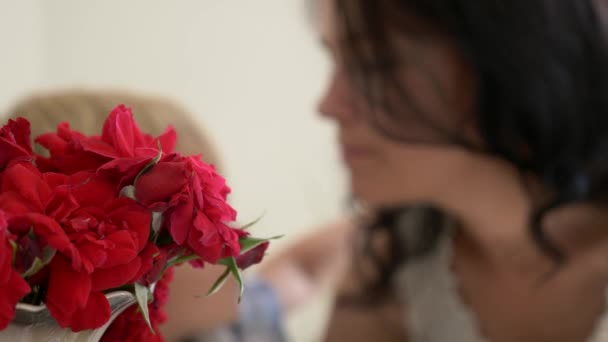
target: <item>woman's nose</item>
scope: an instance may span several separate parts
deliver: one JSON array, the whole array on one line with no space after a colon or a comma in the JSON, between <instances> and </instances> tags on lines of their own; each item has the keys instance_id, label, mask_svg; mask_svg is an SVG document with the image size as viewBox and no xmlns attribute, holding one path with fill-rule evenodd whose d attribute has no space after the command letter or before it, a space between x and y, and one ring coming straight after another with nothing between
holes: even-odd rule
<instances>
[{"instance_id":1,"label":"woman's nose","mask_svg":"<svg viewBox=\"0 0 608 342\"><path fill-rule=\"evenodd\" d=\"M356 107L354 104L352 91L347 78L342 71L338 70L333 71L326 90L318 105L318 112L324 117L341 122L351 120L355 115Z\"/></svg>"}]
</instances>

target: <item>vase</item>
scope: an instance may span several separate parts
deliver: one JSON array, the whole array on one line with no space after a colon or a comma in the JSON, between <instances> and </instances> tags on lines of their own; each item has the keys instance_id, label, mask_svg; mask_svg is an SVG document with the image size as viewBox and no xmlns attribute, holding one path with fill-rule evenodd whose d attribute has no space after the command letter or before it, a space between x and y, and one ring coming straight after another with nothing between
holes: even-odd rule
<instances>
[{"instance_id":1,"label":"vase","mask_svg":"<svg viewBox=\"0 0 608 342\"><path fill-rule=\"evenodd\" d=\"M131 293L126 291L117 291L106 294L108 300L111 308L111 316L109 321L105 324L97 329L74 332L68 328L61 328L50 314L45 305L32 305L19 303L16 308L16 315L14 319L7 328L0 332L0 342L15 342L95 342L99 341L109 326L123 311L136 302L135 296Z\"/></svg>"}]
</instances>

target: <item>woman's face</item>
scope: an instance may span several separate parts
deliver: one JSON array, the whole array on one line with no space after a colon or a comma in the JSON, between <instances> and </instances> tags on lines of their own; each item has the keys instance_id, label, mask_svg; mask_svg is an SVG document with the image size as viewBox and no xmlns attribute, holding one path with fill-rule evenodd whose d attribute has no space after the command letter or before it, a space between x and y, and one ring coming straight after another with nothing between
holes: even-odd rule
<instances>
[{"instance_id":1,"label":"woman's face","mask_svg":"<svg viewBox=\"0 0 608 342\"><path fill-rule=\"evenodd\" d=\"M351 77L345 71L342 45L343 39L336 28L333 0L323 0L321 8L321 33L323 42L332 58L333 68L329 84L319 104L319 112L338 126L340 145L344 162L350 172L351 187L355 197L373 206L387 205L413 201L430 201L453 182L464 177L474 177L475 170L471 170L471 162L476 156L446 145L405 144L390 139L373 125L369 119L372 114L363 94L354 88ZM458 51L446 40L439 37L420 39L403 35L396 37L396 54L421 62L414 65L404 65L395 69L397 80L406 90L425 117L449 126L454 126L457 118L466 118L472 110L474 99L474 82ZM411 127L404 123L398 129L405 132L417 130L413 121ZM412 114L405 108L399 108L398 116ZM412 134L425 134L420 131Z\"/></svg>"}]
</instances>

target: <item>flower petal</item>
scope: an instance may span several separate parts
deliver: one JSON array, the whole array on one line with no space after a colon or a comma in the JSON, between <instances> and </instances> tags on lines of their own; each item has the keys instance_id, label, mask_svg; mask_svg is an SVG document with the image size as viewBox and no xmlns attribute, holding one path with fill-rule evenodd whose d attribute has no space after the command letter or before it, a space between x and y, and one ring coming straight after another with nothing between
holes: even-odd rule
<instances>
[{"instance_id":1,"label":"flower petal","mask_svg":"<svg viewBox=\"0 0 608 342\"><path fill-rule=\"evenodd\" d=\"M116 267L104 269L97 269L92 275L92 291L103 291L119 287L129 283L141 269L142 262L140 257L134 259L130 262Z\"/></svg>"},{"instance_id":2,"label":"flower petal","mask_svg":"<svg viewBox=\"0 0 608 342\"><path fill-rule=\"evenodd\" d=\"M87 302L83 307L76 310L71 317L68 325L70 329L76 332L84 330L95 329L101 327L110 319L111 313L111 309L108 301L105 295L100 292L92 292L89 297Z\"/></svg>"},{"instance_id":3,"label":"flower petal","mask_svg":"<svg viewBox=\"0 0 608 342\"><path fill-rule=\"evenodd\" d=\"M73 270L69 261L63 255L56 255L50 263L50 272L46 304L51 314L57 321L61 327L69 327L76 312L85 308L89 301L89 297L91 292L91 277L86 272Z\"/></svg>"}]
</instances>

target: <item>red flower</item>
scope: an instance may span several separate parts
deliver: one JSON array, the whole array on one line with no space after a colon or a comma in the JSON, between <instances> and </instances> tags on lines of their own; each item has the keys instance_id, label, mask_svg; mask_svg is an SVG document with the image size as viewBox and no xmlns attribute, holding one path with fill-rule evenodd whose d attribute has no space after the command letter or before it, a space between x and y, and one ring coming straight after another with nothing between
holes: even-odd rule
<instances>
[{"instance_id":1,"label":"red flower","mask_svg":"<svg viewBox=\"0 0 608 342\"><path fill-rule=\"evenodd\" d=\"M267 241L262 243L254 248L240 255L236 258L236 262L238 267L243 270L253 265L260 263L264 257L265 253L269 246L269 242Z\"/></svg>"},{"instance_id":2,"label":"red flower","mask_svg":"<svg viewBox=\"0 0 608 342\"><path fill-rule=\"evenodd\" d=\"M109 306L102 292L133 282L135 277L142 272L142 259L140 255L147 244L150 229L151 217L147 210L128 198L120 198L110 201L104 208L94 207L81 208L65 220L64 227L82 259L82 268L74 268L64 257L56 256L50 264L50 275L46 303L51 313L61 326L77 330L98 328L110 318ZM101 309L92 314L96 307Z\"/></svg>"},{"instance_id":3,"label":"red flower","mask_svg":"<svg viewBox=\"0 0 608 342\"><path fill-rule=\"evenodd\" d=\"M10 164L2 175L2 180L0 186L0 208L5 209L10 208L21 213L35 212L40 213L44 213L46 205L53 195L53 191L40 172L34 165L28 162L15 162Z\"/></svg>"},{"instance_id":4,"label":"red flower","mask_svg":"<svg viewBox=\"0 0 608 342\"><path fill-rule=\"evenodd\" d=\"M135 185L135 197L141 203L155 210L164 211L164 225L177 245L186 247L192 252L198 255L204 262L215 263L223 257L236 256L240 253L239 235L237 231L226 224L236 219L236 211L225 201L230 190L226 185L225 179L215 172L213 167L202 162L199 157L184 157L177 155L170 155L165 157L148 171L139 177Z\"/></svg>"},{"instance_id":5,"label":"red flower","mask_svg":"<svg viewBox=\"0 0 608 342\"><path fill-rule=\"evenodd\" d=\"M109 155L114 158L120 157L131 158L146 154L145 150L152 149L155 155L158 149L158 145L160 145L164 153L172 153L175 147L176 135L175 131L170 127L159 138L154 138L147 134L143 134L134 120L131 109L123 105L118 105L110 114L103 126L102 141L110 145L114 152ZM96 148L92 145L89 150L93 150ZM104 148L98 153L105 153Z\"/></svg>"},{"instance_id":6,"label":"red flower","mask_svg":"<svg viewBox=\"0 0 608 342\"><path fill-rule=\"evenodd\" d=\"M24 296L30 292L30 288L26 281L12 268L13 256L13 248L9 240L8 224L4 212L0 211L0 330L5 328L11 322L15 315L16 305Z\"/></svg>"},{"instance_id":7,"label":"red flower","mask_svg":"<svg viewBox=\"0 0 608 342\"><path fill-rule=\"evenodd\" d=\"M121 104L113 110L104 124L102 135L98 136L86 136L76 131L72 131L67 123L60 124L56 133L50 133L39 136L36 141L49 150L51 157L47 159L40 158L40 163L45 170L54 170L69 174L81 171L87 171L96 170L105 164L112 162L112 167L123 171L135 169L133 176L150 160L158 154L160 147L164 153L171 153L175 147L176 134L171 126L160 136L155 138L150 135L142 133L134 120L130 109Z\"/></svg>"},{"instance_id":8,"label":"red flower","mask_svg":"<svg viewBox=\"0 0 608 342\"><path fill-rule=\"evenodd\" d=\"M37 162L40 169L44 171L53 171L70 174L80 171L87 171L96 170L97 168L110 160L109 158L85 150L81 141L88 140L99 140L99 137L87 137L81 133L76 131L72 131L68 123L61 123L57 128L56 133L49 133L40 135L35 141L47 149L50 154L50 158L38 157Z\"/></svg>"},{"instance_id":9,"label":"red flower","mask_svg":"<svg viewBox=\"0 0 608 342\"><path fill-rule=\"evenodd\" d=\"M26 158L31 159L33 155L30 138L30 125L28 121L22 118L19 118L15 120L11 120L4 126L0 130L0 170L4 168L10 161L19 158Z\"/></svg>"},{"instance_id":10,"label":"red flower","mask_svg":"<svg viewBox=\"0 0 608 342\"><path fill-rule=\"evenodd\" d=\"M135 196L140 203L149 207L158 206L158 209L166 209L168 202L176 201L181 192L188 184L192 175L192 171L180 156L171 155L170 157L158 163L148 172L142 175L137 181L135 191Z\"/></svg>"},{"instance_id":11,"label":"red flower","mask_svg":"<svg viewBox=\"0 0 608 342\"><path fill-rule=\"evenodd\" d=\"M244 268L260 262L269 243L264 243L241 256L239 239L248 236L248 232L228 226L236 219L236 212L227 202L228 188L225 181L212 166L203 163L199 156L184 157L174 152L176 133L170 126L159 138L143 133L136 124L129 108L122 105L113 110L104 124L101 135L87 136L71 129L67 123L60 124L55 132L39 136L36 141L48 149L50 154L48 158L34 155L31 148L29 123L24 119L10 120L0 131L0 331L14 318L16 304L29 293L25 300L37 304L42 301L59 325L77 331L98 328L107 322L112 313L105 292L136 283L146 286L155 284L154 301L149 305L151 322L156 334L150 331L136 306L131 307L118 318L102 341L163 341L156 327L167 318L162 309L167 299L171 270L164 272L171 264L197 256L192 265L202 266L206 263L216 263L224 258L235 257L238 268Z\"/></svg>"},{"instance_id":12,"label":"red flower","mask_svg":"<svg viewBox=\"0 0 608 342\"><path fill-rule=\"evenodd\" d=\"M49 246L70 257L75 267L80 267L81 261L77 251L64 231L53 215L61 216L75 209L76 204L66 198L66 194L61 191L54 191L45 178L31 163L25 162L11 164L4 172L0 186L0 210L4 211L7 219L9 232L19 238L27 235L32 231L41 246ZM25 264L25 268L30 266Z\"/></svg>"},{"instance_id":13,"label":"red flower","mask_svg":"<svg viewBox=\"0 0 608 342\"><path fill-rule=\"evenodd\" d=\"M142 253L148 242L152 214L148 210L129 198L117 198L116 184L92 172L81 172L68 176L60 174L41 174L31 163L14 163L3 174L0 192L0 208L7 212L9 231L27 246L33 246L26 239L32 229L40 246L50 246L59 252L49 264L48 287L46 302L50 312L60 325L77 331L99 327L110 317L109 306L102 292L134 282L134 278L147 270L143 269ZM27 270L32 260L18 263Z\"/></svg>"},{"instance_id":14,"label":"red flower","mask_svg":"<svg viewBox=\"0 0 608 342\"><path fill-rule=\"evenodd\" d=\"M100 342L163 342L164 338L158 329L159 325L166 321L167 317L163 309L169 297L169 284L173 277L173 269L169 268L157 283L154 290L154 300L148 305L150 316L150 321L154 331L152 333L144 320L141 313L136 305L134 305L121 314L110 326L102 338Z\"/></svg>"}]
</instances>

